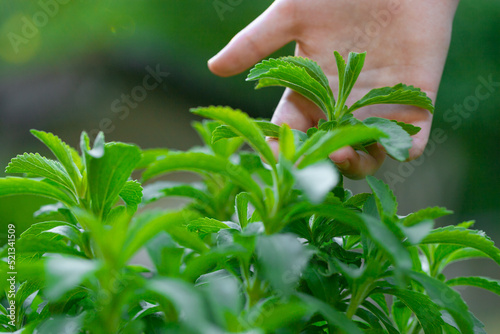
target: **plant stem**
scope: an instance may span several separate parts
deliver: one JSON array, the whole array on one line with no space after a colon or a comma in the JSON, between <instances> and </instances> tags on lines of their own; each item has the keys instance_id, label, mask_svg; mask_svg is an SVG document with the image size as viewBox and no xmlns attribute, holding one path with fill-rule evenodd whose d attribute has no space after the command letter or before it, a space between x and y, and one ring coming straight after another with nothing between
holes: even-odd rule
<instances>
[{"instance_id":1,"label":"plant stem","mask_svg":"<svg viewBox=\"0 0 500 334\"><path fill-rule=\"evenodd\" d=\"M371 286L373 282L372 279L365 279L365 280L362 285L353 292L353 296L351 299L350 303L346 312L346 316L350 319L352 319L358 308L362 303L365 299L368 293L371 289Z\"/></svg>"},{"instance_id":2,"label":"plant stem","mask_svg":"<svg viewBox=\"0 0 500 334\"><path fill-rule=\"evenodd\" d=\"M382 252L378 251L374 257L372 261L367 262L363 274L357 280L358 282L362 282L358 288L354 282L354 284L351 301L346 312L347 317L351 319L354 315L359 307L368 295L372 288L372 285L376 280L378 276L378 273L374 275L373 270L375 268L379 268L383 262L383 258L384 256Z\"/></svg>"},{"instance_id":3,"label":"plant stem","mask_svg":"<svg viewBox=\"0 0 500 334\"><path fill-rule=\"evenodd\" d=\"M280 179L278 171L275 165L272 168L272 172L273 186L275 190L275 196L273 206L272 208L267 208L266 216L262 216L263 221L265 229L267 234L271 234L274 233L276 221L275 217L277 216L281 207L282 197L280 183Z\"/></svg>"}]
</instances>

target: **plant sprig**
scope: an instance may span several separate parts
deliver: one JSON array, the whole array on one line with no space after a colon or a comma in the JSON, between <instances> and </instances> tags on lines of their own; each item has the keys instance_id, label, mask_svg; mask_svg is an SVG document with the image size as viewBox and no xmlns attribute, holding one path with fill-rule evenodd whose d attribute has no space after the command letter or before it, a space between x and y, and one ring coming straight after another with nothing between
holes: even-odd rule
<instances>
[{"instance_id":1,"label":"plant sprig","mask_svg":"<svg viewBox=\"0 0 500 334\"><path fill-rule=\"evenodd\" d=\"M338 70L339 84L336 101L327 77L317 63L309 59L300 57L284 57L277 59L266 60L256 65L249 73L246 81L257 81L256 89L272 86L281 86L289 88L304 96L317 105L325 114L329 131L353 122L361 123L350 116L357 109L371 105L380 104L398 104L415 106L426 109L433 113L434 107L431 100L420 89L400 83L392 87L387 87L372 89L366 95L349 107L345 104L362 70L365 61L366 53L360 53L350 52L347 61L335 50L334 55ZM409 156L408 151L411 146L411 135L415 135L420 128L400 122L388 123L383 119L372 117L369 122L363 121L363 124L377 128L389 135L389 138L379 141L389 154L394 158L400 161L408 160ZM374 142L360 143L357 148L361 149Z\"/></svg>"},{"instance_id":2,"label":"plant sprig","mask_svg":"<svg viewBox=\"0 0 500 334\"><path fill-rule=\"evenodd\" d=\"M215 334L224 333L382 333L397 334L484 333L484 329L453 286L479 287L500 295L500 281L478 276L446 278L443 270L450 264L466 259L485 258L500 266L500 250L484 232L472 229L473 221L435 229L433 221L452 212L440 207L427 208L403 217L398 215L398 203L392 190L382 181L370 176L366 180L372 192L354 195L343 186L342 178L327 155L347 144L359 149L378 141L396 158L403 161L417 127L380 118L369 118L361 122L352 116L353 109L375 103L406 102L424 107L430 103L420 90L402 85L374 90L350 108L344 105L363 65L365 54L351 54L346 64L337 53L341 86L336 103L322 70L311 60L293 57L262 62L251 73L261 86L276 85L298 88L316 100L330 117L305 133L251 118L240 110L215 106L192 109L193 113L214 119L193 123L205 145L182 153L166 149L141 150L135 145L114 142L106 143L101 132L92 146L86 133L81 134L81 154L50 133L31 131L53 152L57 160L28 153L13 158L6 171L23 176L0 178L0 197L19 195L44 196L57 203L44 206L34 214L38 221L0 250L0 290L9 292L0 296L0 331L16 332L169 333ZM178 171L196 173L201 180L190 184L153 179ZM12 291L7 274L12 269L11 251L14 247L18 283ZM180 196L188 202L176 210L165 208L163 200ZM142 265L131 265L131 259L142 249L147 251L150 261ZM276 158L265 140L265 136L279 137L280 153ZM4 305L18 305L13 321ZM239 150L247 142L254 152Z\"/></svg>"}]
</instances>

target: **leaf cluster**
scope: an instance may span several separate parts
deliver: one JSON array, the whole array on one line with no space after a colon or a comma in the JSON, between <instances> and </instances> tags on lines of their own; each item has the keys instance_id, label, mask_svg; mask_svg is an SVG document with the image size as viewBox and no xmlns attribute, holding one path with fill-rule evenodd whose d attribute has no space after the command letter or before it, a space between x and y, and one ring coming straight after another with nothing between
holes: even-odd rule
<instances>
[{"instance_id":1,"label":"leaf cluster","mask_svg":"<svg viewBox=\"0 0 500 334\"><path fill-rule=\"evenodd\" d=\"M10 243L0 250L0 291L8 291L6 275L13 260L18 274L15 294L0 296L0 331L27 333L364 333L483 333L482 325L453 287L464 285L479 287L500 295L500 282L484 277L444 277L443 270L452 263L473 258L488 258L500 266L500 251L483 232L472 229L473 221L435 229L434 220L451 212L441 207L427 208L403 217L397 215L397 200L387 185L372 176L365 179L373 192L354 195L343 187L342 177L327 156L347 144L360 148L378 141L396 158L404 161L416 127L382 119L355 120L351 111L375 103L412 104L432 110L429 100L417 89L403 85L373 90L349 108L344 105L364 62L364 54L350 54L347 63L336 53L341 85L336 100L320 67L308 59L292 57L262 62L251 71L248 79L259 80L259 87L278 85L296 89L321 107L329 118L305 133L251 118L240 110L215 106L192 109L195 114L211 119L193 124L205 144L185 152L162 149L142 150L134 145L116 142L106 143L101 133L91 146L87 134L82 134L79 153L53 134L40 131L31 132L54 153L55 160L35 154L22 154L13 159L5 171L23 176L0 178L0 197L27 194L47 197L55 201L35 213L38 220L15 241L16 258L9 258ZM180 170L198 174L200 182L190 184L164 181L161 177ZM264 136L279 138L280 154L275 158ZM176 209L164 209L165 201L173 197L183 198L186 203ZM136 265L132 258L142 250L148 254L150 265ZM5 306L13 299L19 307L13 320ZM254 151L241 149L246 142Z\"/></svg>"}]
</instances>

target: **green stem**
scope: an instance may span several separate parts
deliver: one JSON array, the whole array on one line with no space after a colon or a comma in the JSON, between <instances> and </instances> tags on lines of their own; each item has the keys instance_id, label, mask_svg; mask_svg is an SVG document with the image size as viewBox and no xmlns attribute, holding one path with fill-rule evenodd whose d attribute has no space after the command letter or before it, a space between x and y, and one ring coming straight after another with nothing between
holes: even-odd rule
<instances>
[{"instance_id":1,"label":"green stem","mask_svg":"<svg viewBox=\"0 0 500 334\"><path fill-rule=\"evenodd\" d=\"M283 197L280 185L280 180L278 171L275 165L273 165L272 170L273 188L276 189L276 196L274 199L273 208L267 208L265 217L264 214L262 217L264 224L265 229L267 234L273 234L277 226L273 226L276 224L276 217L279 213L282 203L282 199Z\"/></svg>"},{"instance_id":2,"label":"green stem","mask_svg":"<svg viewBox=\"0 0 500 334\"><path fill-rule=\"evenodd\" d=\"M366 298L372 289L372 284L376 281L376 277L378 277L378 273L374 276L371 269L378 268L382 267L384 256L382 252L378 251L374 257L372 258L373 260L367 263L363 274L355 281L362 282L358 288L354 282L353 286L352 295L350 303L346 312L347 317L350 319L354 316L358 308L363 302Z\"/></svg>"},{"instance_id":3,"label":"green stem","mask_svg":"<svg viewBox=\"0 0 500 334\"><path fill-rule=\"evenodd\" d=\"M263 291L261 288L261 282L256 273L255 273L253 277L253 282L251 279L248 284L247 287L248 303L248 307L249 309L253 306L258 303L261 298L262 293Z\"/></svg>"},{"instance_id":4,"label":"green stem","mask_svg":"<svg viewBox=\"0 0 500 334\"><path fill-rule=\"evenodd\" d=\"M353 296L351 299L350 303L346 312L346 316L350 319L352 319L358 308L362 303L365 299L371 289L371 286L373 282L371 279L366 279L364 283L358 288L353 292Z\"/></svg>"},{"instance_id":5,"label":"green stem","mask_svg":"<svg viewBox=\"0 0 500 334\"><path fill-rule=\"evenodd\" d=\"M418 321L414 321L412 325L410 326L413 327L413 330L410 329L411 334L419 334L421 331L421 327Z\"/></svg>"},{"instance_id":6,"label":"green stem","mask_svg":"<svg viewBox=\"0 0 500 334\"><path fill-rule=\"evenodd\" d=\"M335 108L334 106L330 106L329 108L328 106L327 113L328 121L330 121L334 120L334 116Z\"/></svg>"}]
</instances>

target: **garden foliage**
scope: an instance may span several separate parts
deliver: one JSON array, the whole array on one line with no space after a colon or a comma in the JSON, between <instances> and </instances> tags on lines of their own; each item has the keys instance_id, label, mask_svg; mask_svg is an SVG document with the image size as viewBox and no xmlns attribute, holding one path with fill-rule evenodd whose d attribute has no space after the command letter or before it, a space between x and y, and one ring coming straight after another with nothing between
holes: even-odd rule
<instances>
[{"instance_id":1,"label":"garden foliage","mask_svg":"<svg viewBox=\"0 0 500 334\"><path fill-rule=\"evenodd\" d=\"M101 132L92 144L86 133L82 133L79 153L50 132L31 131L52 152L56 159L26 153L13 158L5 171L24 176L0 178L0 197L26 194L43 196L55 200L35 213L38 222L22 233L16 241L17 293L13 296L4 295L0 313L0 332L37 333L364 333L483 333L482 325L453 287L463 285L475 286L500 294L500 282L482 277L444 277L443 270L451 263L472 258L488 258L500 265L500 251L483 232L472 229L473 222L436 228L433 220L452 212L440 207L426 208L404 217L397 215L397 200L387 185L372 176L366 179L373 193L353 194L343 187L342 177L327 156L347 144L361 150L378 141L394 159L405 161L417 127L381 118L356 119L351 112L372 104L408 104L434 111L430 99L419 89L401 84L375 89L349 107L345 103L363 66L365 54L351 53L346 61L335 52L339 75L339 89L336 99L320 66L307 58L289 57L264 61L251 70L247 80L258 80L257 88L282 85L300 93L324 110L325 119L306 133L251 118L243 112L226 107L195 108L191 112L209 119L193 123L205 145L183 152L164 149L142 150L134 145L116 142L106 143ZM157 179L178 170L196 173L201 181L188 184ZM1 251L0 289L7 290L8 244ZM167 197L184 197L188 203L180 209L161 209ZM146 250L152 265L132 265L130 261L141 250ZM276 158L264 136L279 138L280 152ZM18 308L15 319L9 318L5 307L13 297ZM253 151L241 149L247 143Z\"/></svg>"}]
</instances>

